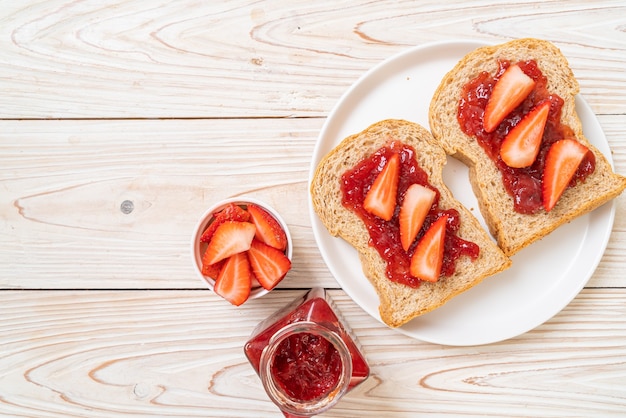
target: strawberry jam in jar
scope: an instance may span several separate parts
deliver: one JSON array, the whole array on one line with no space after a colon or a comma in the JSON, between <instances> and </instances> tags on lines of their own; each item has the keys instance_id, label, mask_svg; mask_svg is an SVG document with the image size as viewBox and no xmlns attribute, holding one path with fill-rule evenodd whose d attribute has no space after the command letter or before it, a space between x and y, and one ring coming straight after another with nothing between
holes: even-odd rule
<instances>
[{"instance_id":1,"label":"strawberry jam in jar","mask_svg":"<svg viewBox=\"0 0 626 418\"><path fill-rule=\"evenodd\" d=\"M269 397L281 410L286 417L309 417L323 412L331 408L350 390L369 377L369 367L358 346L358 342L352 335L351 331L334 311L332 300L323 288L314 288L271 316L257 326L245 346L244 351L249 361L259 376Z\"/></svg>"}]
</instances>

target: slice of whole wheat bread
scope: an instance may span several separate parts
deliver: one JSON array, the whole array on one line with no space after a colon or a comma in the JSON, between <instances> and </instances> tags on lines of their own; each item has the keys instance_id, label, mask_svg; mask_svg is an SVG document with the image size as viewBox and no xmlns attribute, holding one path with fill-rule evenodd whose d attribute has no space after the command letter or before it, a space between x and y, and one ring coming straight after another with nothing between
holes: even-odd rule
<instances>
[{"instance_id":1,"label":"slice of whole wheat bread","mask_svg":"<svg viewBox=\"0 0 626 418\"><path fill-rule=\"evenodd\" d=\"M511 255L548 234L560 226L596 208L619 195L626 186L626 178L614 173L609 163L599 150L590 144L583 134L581 123L575 109L575 96L579 91L579 85L565 57L557 47L548 41L529 38L511 41L503 44L478 48L462 58L454 68L445 75L433 96L429 111L429 122L432 134L447 153L468 165L471 183L485 221L499 245L507 255ZM561 117L561 123L570 127L574 132L578 141L584 144L595 154L596 170L582 183L566 190L554 208L549 213L542 209L534 214L521 214L513 210L513 199L505 190L500 172L474 138L467 135L462 131L457 120L458 105L463 87L481 72L485 71L493 75L498 65L498 60L508 60L512 63L534 59L548 82L547 88L549 92L558 94L564 101Z\"/></svg>"},{"instance_id":2,"label":"slice of whole wheat bread","mask_svg":"<svg viewBox=\"0 0 626 418\"><path fill-rule=\"evenodd\" d=\"M376 290L379 297L379 309L381 320L392 327L397 327L420 315L437 308L456 295L476 285L485 278L508 268L511 262L481 226L475 217L456 200L443 182L442 170L447 158L444 151L434 140L429 132L419 124L401 120L384 120L372 125L363 131L346 138L320 161L314 173L310 187L314 210L331 235L343 238L357 250L364 273ZM388 143L390 139L397 140L413 147L420 167L428 173L428 181L440 191L439 207L444 209L455 208L460 213L461 225L458 233L459 237L477 244L480 248L479 257L473 261L468 257L461 257L457 261L455 274L441 278L435 283L423 282L416 288L390 281L386 275L386 264L374 247L369 245L369 235L365 225L355 213L342 205L341 175Z\"/></svg>"}]
</instances>

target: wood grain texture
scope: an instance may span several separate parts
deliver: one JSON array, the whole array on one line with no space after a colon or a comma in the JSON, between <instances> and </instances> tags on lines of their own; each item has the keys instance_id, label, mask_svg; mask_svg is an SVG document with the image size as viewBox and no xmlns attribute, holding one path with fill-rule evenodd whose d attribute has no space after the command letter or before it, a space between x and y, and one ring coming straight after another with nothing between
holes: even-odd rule
<instances>
[{"instance_id":1,"label":"wood grain texture","mask_svg":"<svg viewBox=\"0 0 626 418\"><path fill-rule=\"evenodd\" d=\"M303 292L279 291L236 309L209 291L56 291L43 296L33 291L2 291L0 334L0 416L74 417L281 417L264 393L260 381L241 350L256 324ZM625 291L586 290L563 311L538 329L506 342L476 347L445 347L416 341L378 324L341 292L331 292L338 308L357 336L372 370L372 376L323 417L412 417L417 415L538 417L555 416L620 416L626 406L626 322L626 295Z\"/></svg>"},{"instance_id":2,"label":"wood grain texture","mask_svg":"<svg viewBox=\"0 0 626 418\"><path fill-rule=\"evenodd\" d=\"M493 43L530 35L555 42L564 51L581 84L582 92L597 113L626 113L626 77L626 40L623 29L626 4L613 1L557 1L530 3L511 1L499 5L481 1L425 2L379 2L293 1L288 3L251 1L215 2L182 1L84 2L61 0L38 2L31 0L22 2L3 1L0 17L0 78L0 118L147 118L156 117L325 116L344 91L369 68L390 56L409 47L435 41L472 38Z\"/></svg>"},{"instance_id":3,"label":"wood grain texture","mask_svg":"<svg viewBox=\"0 0 626 418\"><path fill-rule=\"evenodd\" d=\"M0 121L0 129L7 140L1 142L0 193L0 288L200 288L204 286L192 270L191 241L193 231L202 214L214 203L228 197L249 196L264 200L277 209L288 223L295 245L293 270L281 286L304 288L316 283L336 287L320 257L311 232L308 205L308 173L314 145L323 119L302 119L105 121ZM126 215L120 207L126 200L133 203L134 210Z\"/></svg>"},{"instance_id":4,"label":"wood grain texture","mask_svg":"<svg viewBox=\"0 0 626 418\"><path fill-rule=\"evenodd\" d=\"M280 287L303 288L318 284L333 288L337 285L322 261L312 233L308 205L308 176L312 154L323 120L315 118L288 119L108 121L0 121L0 130L5 140L0 143L0 221L3 231L0 235L0 288L49 289L203 288L191 268L190 243L193 229L201 214L216 201L233 196L252 196L268 202L278 210L288 223L295 242L294 269ZM609 246L590 284L595 287L626 286L623 255L626 251L626 195L615 200L617 216ZM600 116L612 148L617 172L626 173L626 144L618 137L624 125L620 116ZM132 202L134 209L129 215L122 212L121 206L126 200Z\"/></svg>"},{"instance_id":5,"label":"wood grain texture","mask_svg":"<svg viewBox=\"0 0 626 418\"><path fill-rule=\"evenodd\" d=\"M0 0L0 300L0 417L56 418L213 417L281 417L243 354L242 346L257 323L313 285L327 287L359 339L372 370L372 376L323 417L408 417L425 416L486 417L624 417L626 403L626 195L615 199L616 217L606 252L586 287L562 312L532 331L503 342L478 347L449 347L413 340L376 322L341 291L322 259L312 233L308 210L307 179L316 139L326 117L342 94L371 67L407 48L431 42L468 39L496 42L530 35L553 41L567 56L581 86L581 93L596 113L609 142L616 171L626 175L626 4L622 1L506 1L495 4L484 0L422 1L150 1ZM292 272L275 292L236 309L206 289L191 269L190 238L197 219L213 202L226 197L249 195L268 201L285 217L296 245ZM120 210L131 201L132 212Z\"/></svg>"}]
</instances>

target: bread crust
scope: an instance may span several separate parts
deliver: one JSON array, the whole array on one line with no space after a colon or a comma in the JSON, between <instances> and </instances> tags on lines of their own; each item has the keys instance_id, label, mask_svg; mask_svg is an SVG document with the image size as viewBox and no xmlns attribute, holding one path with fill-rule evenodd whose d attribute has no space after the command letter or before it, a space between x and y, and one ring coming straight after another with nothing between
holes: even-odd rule
<instances>
[{"instance_id":1,"label":"bread crust","mask_svg":"<svg viewBox=\"0 0 626 418\"><path fill-rule=\"evenodd\" d=\"M446 159L446 153L423 126L408 121L389 119L373 124L361 132L347 137L324 157L317 166L311 181L310 190L314 210L331 235L342 238L356 249L365 275L374 287L379 297L379 311L382 321L391 327L401 326L413 318L435 309L460 293L474 286L487 277L507 269L511 262L498 247L473 215L454 198L442 180L442 172ZM343 173L387 144L390 139L398 140L415 148L418 165L427 172L430 184L438 188L441 196L439 204L442 209L455 208L460 212L461 224L458 234L461 238L474 242L480 246L480 254L474 262L468 257L461 257L457 262L456 271L452 276L440 279L437 283L422 282L418 289L390 281L386 275L386 264L375 248L369 245L369 235L365 225L356 214L342 205L341 177Z\"/></svg>"},{"instance_id":2,"label":"bread crust","mask_svg":"<svg viewBox=\"0 0 626 418\"><path fill-rule=\"evenodd\" d=\"M479 203L480 210L490 231L504 252L510 256L547 235L562 225L598 207L619 195L626 187L626 177L614 173L608 161L602 153L590 143L583 133L581 123L575 108L575 97L579 90L579 86L566 58L556 46L547 41L531 38L525 38L493 46L478 48L461 59L455 67L445 75L433 96L429 110L429 123L432 134L448 154L464 162L469 168L470 182ZM547 91L558 94L564 101L561 117L561 123L570 127L578 140L585 145L594 153L596 160L596 169L584 182L566 190L550 213L543 210L531 215L519 214L513 210L513 199L505 190L501 174L474 138L466 135L461 129L457 119L458 104L463 86L481 72L495 73L498 60L520 61L534 59L548 80Z\"/></svg>"}]
</instances>

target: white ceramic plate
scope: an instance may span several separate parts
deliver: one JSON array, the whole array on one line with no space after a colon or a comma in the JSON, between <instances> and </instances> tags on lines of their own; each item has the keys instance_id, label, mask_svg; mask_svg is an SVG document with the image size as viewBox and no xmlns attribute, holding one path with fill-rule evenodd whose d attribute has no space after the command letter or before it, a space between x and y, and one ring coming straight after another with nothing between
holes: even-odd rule
<instances>
[{"instance_id":1,"label":"white ceramic plate","mask_svg":"<svg viewBox=\"0 0 626 418\"><path fill-rule=\"evenodd\" d=\"M447 345L465 346L492 343L517 336L542 324L566 306L580 291L594 272L606 247L614 220L614 204L610 203L560 228L549 236L519 252L513 258L513 266L504 272L486 279L481 284L458 296L434 311L416 318L398 329L402 333L420 340ZM432 96L441 79L466 53L485 44L479 42L455 41L416 47L389 58L366 73L345 93L330 114L320 134L313 157L310 176L321 159L345 137L362 130L371 124L386 118L399 118L417 122L428 128L428 107ZM322 255L331 272L345 292L368 313L379 320L377 295L363 274L356 251L344 241L329 234L314 212L309 198L310 211L314 234ZM444 170L444 179L456 197L485 225L470 187L465 165L449 157ZM587 137L607 158L611 159L608 143L599 123L588 105L581 97L576 97L576 105Z\"/></svg>"}]
</instances>

